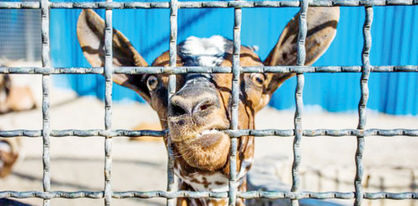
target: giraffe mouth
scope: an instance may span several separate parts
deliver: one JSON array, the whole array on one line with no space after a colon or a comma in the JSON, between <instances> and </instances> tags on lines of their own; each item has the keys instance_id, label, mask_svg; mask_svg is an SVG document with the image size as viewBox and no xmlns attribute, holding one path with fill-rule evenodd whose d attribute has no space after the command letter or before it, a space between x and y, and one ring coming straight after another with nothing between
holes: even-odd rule
<instances>
[{"instance_id":1,"label":"giraffe mouth","mask_svg":"<svg viewBox=\"0 0 418 206\"><path fill-rule=\"evenodd\" d=\"M202 144L202 147L209 147L218 142L220 138L224 137L225 133L215 129L210 129L212 130L205 130L195 136L195 137L191 142L191 143L196 142L198 142Z\"/></svg>"},{"instance_id":2,"label":"giraffe mouth","mask_svg":"<svg viewBox=\"0 0 418 206\"><path fill-rule=\"evenodd\" d=\"M190 115L168 116L168 126L170 133L170 137L180 157L184 159L188 165L199 169L213 171L222 168L227 162L229 151L230 139L228 135L221 130L228 128L229 122L221 109L215 109L217 110L212 110L205 115L200 116L198 115Z\"/></svg>"},{"instance_id":3,"label":"giraffe mouth","mask_svg":"<svg viewBox=\"0 0 418 206\"><path fill-rule=\"evenodd\" d=\"M175 143L179 151L179 152L183 158L190 166L204 170L213 171L222 168L226 163L228 158L230 143L230 139L228 135L223 132L216 130L212 129L203 131L187 141Z\"/></svg>"}]
</instances>

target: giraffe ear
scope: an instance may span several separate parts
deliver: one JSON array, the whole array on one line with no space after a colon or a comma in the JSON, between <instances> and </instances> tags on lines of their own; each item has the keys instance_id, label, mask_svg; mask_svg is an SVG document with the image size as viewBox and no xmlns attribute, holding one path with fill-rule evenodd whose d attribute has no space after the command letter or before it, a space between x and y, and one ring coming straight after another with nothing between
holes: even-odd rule
<instances>
[{"instance_id":1,"label":"giraffe ear","mask_svg":"<svg viewBox=\"0 0 418 206\"><path fill-rule=\"evenodd\" d=\"M309 7L307 13L307 34L305 43L306 55L305 65L312 65L315 61L321 57L323 53L327 50L335 36L337 26L339 19L339 7ZM287 65L296 65L297 57L297 41L299 29L299 21L300 13L298 13L287 25L280 36L278 42L272 50L267 58L264 62L264 65L268 66ZM270 74L271 83L269 89L272 93L276 89L287 79L295 75L296 74Z\"/></svg>"},{"instance_id":2,"label":"giraffe ear","mask_svg":"<svg viewBox=\"0 0 418 206\"><path fill-rule=\"evenodd\" d=\"M77 36L84 55L90 64L94 67L103 67L105 63L104 35L105 23L101 17L91 9L83 9L79 17L77 24ZM148 66L147 62L142 57L136 50L131 43L120 31L113 29L113 35L112 39L113 49L113 65L118 66ZM113 76L113 81L118 84L134 90L146 99L149 99L147 88L140 80L142 80L144 75L137 75L115 74Z\"/></svg>"}]
</instances>

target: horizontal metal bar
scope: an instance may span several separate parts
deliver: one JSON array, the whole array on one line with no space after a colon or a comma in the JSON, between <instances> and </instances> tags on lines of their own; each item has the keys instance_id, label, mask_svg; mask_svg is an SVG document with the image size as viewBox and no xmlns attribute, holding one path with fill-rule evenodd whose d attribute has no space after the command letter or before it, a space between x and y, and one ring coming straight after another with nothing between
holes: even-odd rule
<instances>
[{"instance_id":1,"label":"horizontal metal bar","mask_svg":"<svg viewBox=\"0 0 418 206\"><path fill-rule=\"evenodd\" d=\"M83 8L106 9L151 9L155 8L166 9L170 8L169 2L50 2L50 8L63 9L70 9L74 8L79 9ZM266 7L300 7L300 1L195 1L193 2L178 2L178 8L243 8ZM378 6L401 5L418 5L418 0L343 0L319 0L317 1L311 1L308 6L324 6L322 7L331 6ZM0 9L40 9L40 3L35 1L29 1L27 2L0 2Z\"/></svg>"},{"instance_id":2,"label":"horizontal metal bar","mask_svg":"<svg viewBox=\"0 0 418 206\"><path fill-rule=\"evenodd\" d=\"M352 192L302 192L298 193L286 192L264 191L251 191L238 194L238 197L249 199L259 198L274 199L332 199L354 199L356 193ZM407 199L418 199L418 193L412 192L397 193L379 192L374 193L364 193L363 198L366 199L394 199L398 200Z\"/></svg>"},{"instance_id":3,"label":"horizontal metal bar","mask_svg":"<svg viewBox=\"0 0 418 206\"><path fill-rule=\"evenodd\" d=\"M67 130L52 130L50 136L57 137L66 137L70 136L83 137L95 137L99 136L106 137L113 137L124 136L128 137L143 136L151 136L160 137L166 134L166 131L141 130L113 130L108 132L105 130L97 129L85 130L81 130L69 129ZM42 136L42 130L9 130L7 131L0 131L0 137L15 137L19 136L32 137L38 137Z\"/></svg>"},{"instance_id":4,"label":"horizontal metal bar","mask_svg":"<svg viewBox=\"0 0 418 206\"><path fill-rule=\"evenodd\" d=\"M353 192L299 192L267 191L250 191L246 192L238 192L236 197L247 199L261 198L272 199L349 199L354 199L355 193ZM112 197L117 199L138 198L144 199L147 198L174 198L178 197L197 198L225 198L228 196L227 192L206 192L184 191L169 192L163 191L149 191L145 192L139 191L124 191L120 192L113 192ZM16 198L20 199L29 198L34 198L49 199L56 198L75 199L82 198L99 199L104 198L104 191L77 191L73 192L57 191L46 192L32 191L0 191L0 198ZM372 200L381 199L392 199L397 200L418 199L418 193L414 192L393 193L383 192L378 192L374 193L364 193L363 198Z\"/></svg>"},{"instance_id":5,"label":"horizontal metal bar","mask_svg":"<svg viewBox=\"0 0 418 206\"><path fill-rule=\"evenodd\" d=\"M97 199L104 198L104 191L81 191L71 192L57 191L51 192L25 191L21 192L15 191L0 191L0 198L17 198L21 199L26 198L40 198L44 199L59 198L75 199L80 198L88 198ZM136 191L127 191L123 192L113 192L112 197L117 199L134 198L159 198L157 197L166 198L186 197L195 198L200 198L204 197L217 198L223 198L227 197L227 192L221 192L220 193L214 192L202 192L180 191L173 192L159 191L150 191L146 192Z\"/></svg>"},{"instance_id":6,"label":"horizontal metal bar","mask_svg":"<svg viewBox=\"0 0 418 206\"><path fill-rule=\"evenodd\" d=\"M343 129L339 130L335 129L316 129L314 130L303 130L303 136L309 137L326 136L338 137L349 136L357 136L361 135L368 136L381 136L385 137L400 136L418 137L418 129L369 129L365 130L351 129ZM146 130L113 130L108 132L104 130L97 129L87 130L81 130L69 129L67 130L52 130L50 136L57 137L66 137L70 136L83 137L93 137L98 136L107 137L105 136L114 137L118 137L122 136L126 137L149 136L160 137L166 135L167 130L162 131ZM221 130L233 137L248 136L255 136L257 137L270 136L289 137L294 136L294 130L292 129L285 130L273 129L266 129L262 130ZM0 137L4 137L7 138L23 136L28 137L42 137L42 130L4 130L0 132Z\"/></svg>"},{"instance_id":7,"label":"horizontal metal bar","mask_svg":"<svg viewBox=\"0 0 418 206\"><path fill-rule=\"evenodd\" d=\"M361 72L361 66L282 66L255 66L253 67L242 67L240 73L347 73L345 72L357 73ZM164 73L169 74L202 73L232 73L232 67L175 67L175 69L168 67L114 67L114 73L123 74L160 74ZM103 74L104 70L103 67L95 67L91 68L79 67L72 67L66 68L62 67L54 68L30 67L0 67L0 74ZM370 72L418 72L418 65L405 65L401 66L372 66Z\"/></svg>"},{"instance_id":8,"label":"horizontal metal bar","mask_svg":"<svg viewBox=\"0 0 418 206\"><path fill-rule=\"evenodd\" d=\"M24 191L20 192L16 191L0 191L0 198L17 198L21 199L28 198L39 198L43 199L62 198L74 199L79 198L84 198L99 199L104 197L104 192L102 191L95 192L93 191L77 191L73 192L55 191L48 192L32 191Z\"/></svg>"}]
</instances>

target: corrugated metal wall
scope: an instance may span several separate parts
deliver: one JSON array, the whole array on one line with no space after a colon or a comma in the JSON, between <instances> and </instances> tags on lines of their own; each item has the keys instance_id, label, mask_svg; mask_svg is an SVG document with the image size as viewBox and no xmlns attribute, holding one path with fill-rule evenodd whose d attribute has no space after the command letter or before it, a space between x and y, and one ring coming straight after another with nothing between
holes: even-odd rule
<instances>
[{"instance_id":1,"label":"corrugated metal wall","mask_svg":"<svg viewBox=\"0 0 418 206\"><path fill-rule=\"evenodd\" d=\"M418 6L392 6L390 7L375 7L374 21L372 28L372 41L371 61L372 65L418 65ZM161 9L153 10L137 9L139 10L114 10L113 26L124 33L146 60L150 63L163 52L168 50L169 20L169 11ZM304 92L304 102L307 108L322 108L328 111L334 112L355 111L360 97L359 74L346 74L306 74L306 80ZM368 105L370 109L390 114L409 114L416 115L418 108L418 73L372 73L370 77L370 97ZM287 22L298 10L294 8L258 8L254 9L243 9L242 41L244 45L255 45L259 47L258 54L263 59L267 56ZM364 8L342 8L340 21L338 28L337 36L329 49L315 65L361 65L361 52L363 43L362 28L364 17ZM51 49L54 66L72 66L76 67L89 66L82 54L76 36L76 20L81 10L51 10ZM179 14L179 42L184 40L189 36L207 37L218 34L232 39L233 16L233 9L180 9ZM72 88L81 95L94 95L100 98L104 97L104 78L98 75L63 75L55 78L55 83L60 86ZM279 109L286 109L294 107L294 97L295 79L291 79L278 90L273 97L270 105ZM129 90L116 85L114 89L114 99L119 100L123 99L140 100L139 96ZM103 10L98 10L98 14L104 14Z\"/></svg>"},{"instance_id":2,"label":"corrugated metal wall","mask_svg":"<svg viewBox=\"0 0 418 206\"><path fill-rule=\"evenodd\" d=\"M24 59L31 62L40 60L41 38L40 27L41 29L40 20L40 11L32 9L19 10L15 9L0 9L0 59L4 58L10 60L20 60Z\"/></svg>"}]
</instances>

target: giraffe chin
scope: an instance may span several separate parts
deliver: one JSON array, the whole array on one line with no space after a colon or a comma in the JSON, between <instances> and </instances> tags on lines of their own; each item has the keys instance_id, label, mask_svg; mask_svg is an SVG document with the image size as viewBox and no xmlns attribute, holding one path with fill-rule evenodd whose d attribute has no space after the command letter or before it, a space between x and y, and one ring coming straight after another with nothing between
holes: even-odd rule
<instances>
[{"instance_id":1,"label":"giraffe chin","mask_svg":"<svg viewBox=\"0 0 418 206\"><path fill-rule=\"evenodd\" d=\"M180 153L185 161L191 166L202 170L213 171L217 170L223 167L227 163L229 151L230 143L230 139L228 135L222 132L211 130L210 131L201 133L194 138L187 141L181 142L177 142L176 145Z\"/></svg>"}]
</instances>

